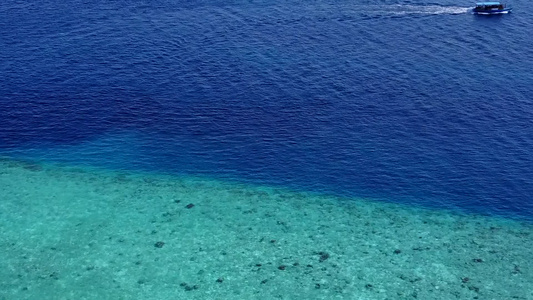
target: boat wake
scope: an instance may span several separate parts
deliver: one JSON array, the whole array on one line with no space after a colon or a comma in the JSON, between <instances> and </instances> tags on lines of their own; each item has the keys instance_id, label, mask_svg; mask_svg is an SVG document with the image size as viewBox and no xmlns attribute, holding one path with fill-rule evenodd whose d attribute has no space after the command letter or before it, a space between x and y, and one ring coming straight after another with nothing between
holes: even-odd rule
<instances>
[{"instance_id":1,"label":"boat wake","mask_svg":"<svg viewBox=\"0 0 533 300\"><path fill-rule=\"evenodd\" d=\"M370 8L368 12L372 14L375 14L383 16L406 15L446 15L465 14L471 9L467 7L451 6L427 5L399 5L381 5Z\"/></svg>"},{"instance_id":2,"label":"boat wake","mask_svg":"<svg viewBox=\"0 0 533 300\"><path fill-rule=\"evenodd\" d=\"M468 12L470 8L465 7L449 6L439 6L435 5L427 6L402 5L400 5L403 10L404 8L405 13L412 14L463 14Z\"/></svg>"}]
</instances>

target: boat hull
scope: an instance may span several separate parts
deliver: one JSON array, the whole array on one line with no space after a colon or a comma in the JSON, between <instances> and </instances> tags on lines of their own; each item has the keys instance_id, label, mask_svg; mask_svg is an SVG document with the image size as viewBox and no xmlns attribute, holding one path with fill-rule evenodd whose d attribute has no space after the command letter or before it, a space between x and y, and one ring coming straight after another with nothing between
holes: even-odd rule
<instances>
[{"instance_id":1,"label":"boat hull","mask_svg":"<svg viewBox=\"0 0 533 300\"><path fill-rule=\"evenodd\" d=\"M493 10L479 11L474 9L472 12L474 13L472 14L485 15L493 15L506 14L511 12L511 9Z\"/></svg>"}]
</instances>

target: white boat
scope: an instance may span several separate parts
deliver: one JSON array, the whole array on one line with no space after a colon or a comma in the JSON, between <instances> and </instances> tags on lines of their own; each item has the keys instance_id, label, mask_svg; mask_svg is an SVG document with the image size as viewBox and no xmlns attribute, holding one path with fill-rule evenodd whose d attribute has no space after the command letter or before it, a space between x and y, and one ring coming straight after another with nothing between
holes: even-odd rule
<instances>
[{"instance_id":1,"label":"white boat","mask_svg":"<svg viewBox=\"0 0 533 300\"><path fill-rule=\"evenodd\" d=\"M471 11L475 14L484 15L489 15L506 14L510 12L511 12L511 8L508 7L504 4L500 2L480 2L476 4L475 8Z\"/></svg>"}]
</instances>

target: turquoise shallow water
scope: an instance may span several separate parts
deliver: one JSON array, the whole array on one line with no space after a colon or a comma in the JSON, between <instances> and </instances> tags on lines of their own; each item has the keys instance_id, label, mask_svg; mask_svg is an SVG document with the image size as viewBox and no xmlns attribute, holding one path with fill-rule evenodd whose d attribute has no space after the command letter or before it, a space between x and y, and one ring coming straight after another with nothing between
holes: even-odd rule
<instances>
[{"instance_id":1,"label":"turquoise shallow water","mask_svg":"<svg viewBox=\"0 0 533 300\"><path fill-rule=\"evenodd\" d=\"M439 210L416 209L411 206L361 199L349 199L198 178L122 172L66 166L43 165L6 159L0 162L0 184L2 188L0 219L2 257L0 268L0 299L342 299L531 299L533 274L531 265L533 229L531 224L500 218L465 215Z\"/></svg>"}]
</instances>

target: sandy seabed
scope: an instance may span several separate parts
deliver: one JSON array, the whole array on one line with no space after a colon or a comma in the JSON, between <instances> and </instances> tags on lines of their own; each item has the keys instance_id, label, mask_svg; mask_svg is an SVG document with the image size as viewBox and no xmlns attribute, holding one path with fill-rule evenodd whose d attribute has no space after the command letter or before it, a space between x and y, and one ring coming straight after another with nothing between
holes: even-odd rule
<instances>
[{"instance_id":1,"label":"sandy seabed","mask_svg":"<svg viewBox=\"0 0 533 300\"><path fill-rule=\"evenodd\" d=\"M238 184L205 179L151 175L59 166L47 166L5 159L0 161L0 299L316 299L533 299L533 225L519 221L425 209L362 199L347 199L287 191L282 189Z\"/></svg>"}]
</instances>

